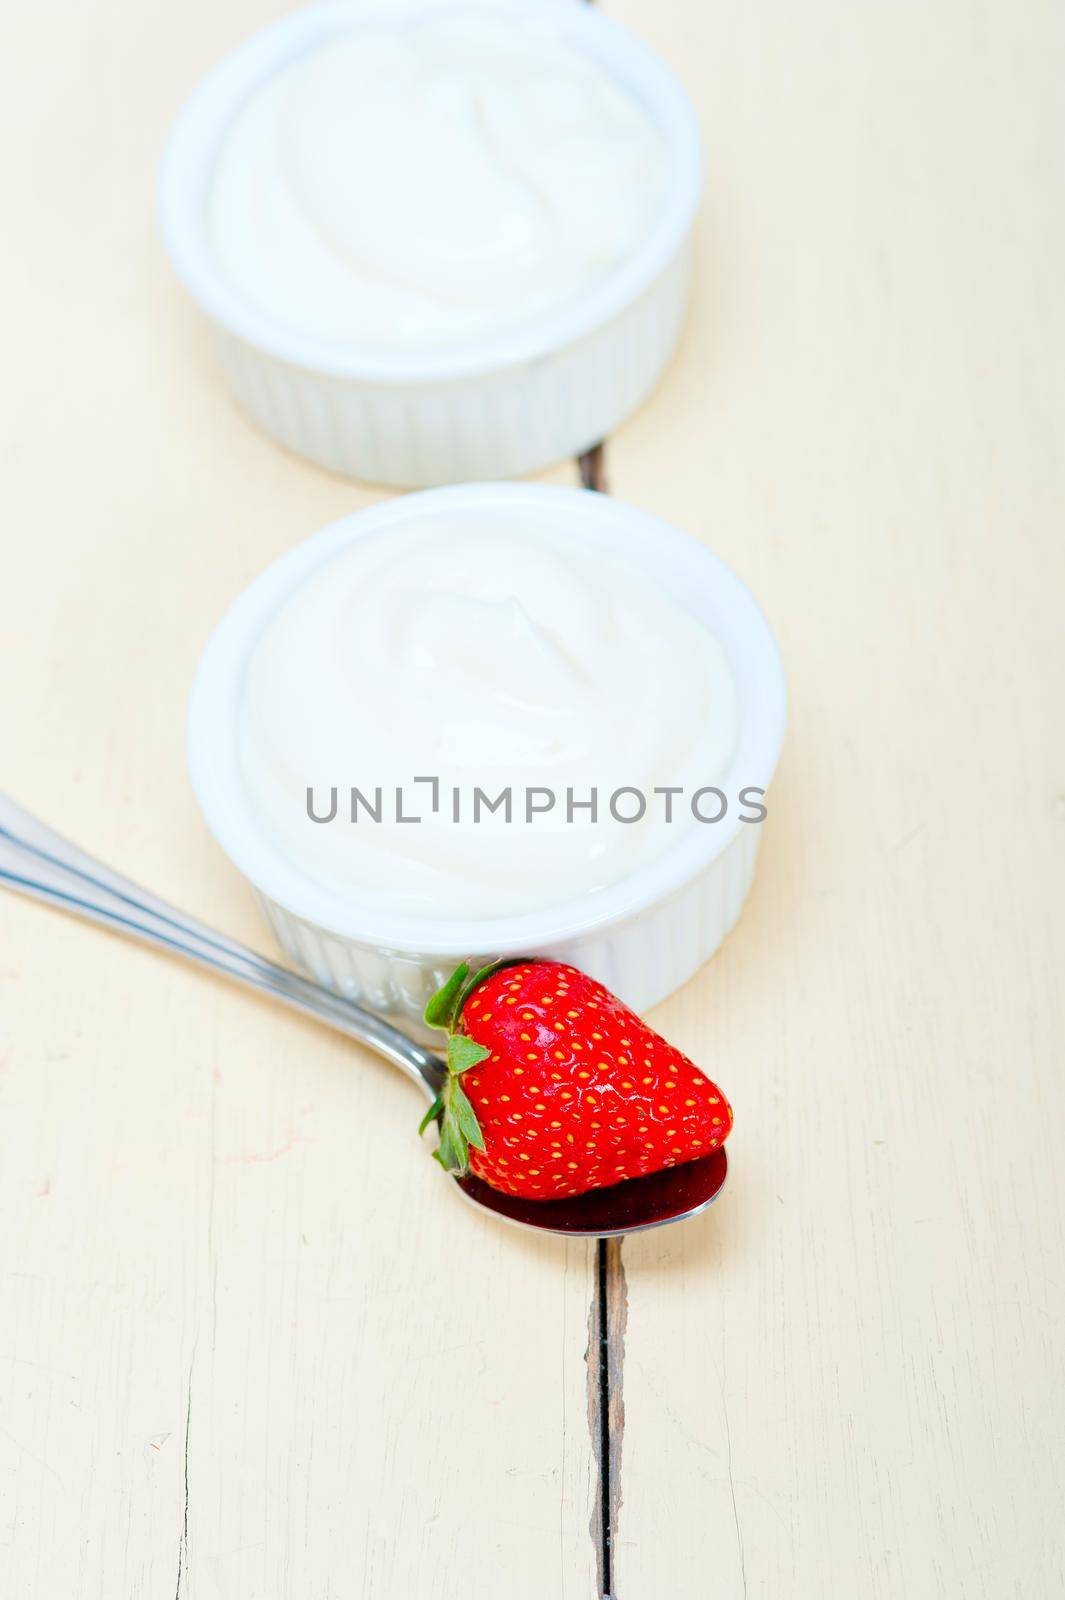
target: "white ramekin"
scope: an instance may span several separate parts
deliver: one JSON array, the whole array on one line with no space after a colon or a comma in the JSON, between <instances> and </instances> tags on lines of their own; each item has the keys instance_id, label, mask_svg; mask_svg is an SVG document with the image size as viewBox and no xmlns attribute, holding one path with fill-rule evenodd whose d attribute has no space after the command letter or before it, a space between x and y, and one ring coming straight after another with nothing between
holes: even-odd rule
<instances>
[{"instance_id":1,"label":"white ramekin","mask_svg":"<svg viewBox=\"0 0 1065 1600\"><path fill-rule=\"evenodd\" d=\"M263 81L322 41L381 8L371 0L331 0L291 14L249 39L206 76L175 123L160 169L159 214L164 243L178 275L211 322L221 363L237 398L253 419L282 444L330 470L384 484L411 487L521 475L592 447L637 408L654 386L674 351L686 306L691 228L698 198L701 165L697 124L678 80L641 43L590 6L570 0L537 0L538 14L550 8L577 47L595 57L648 107L665 135L669 156L669 191L657 224L636 253L568 306L478 341L417 350L360 349L291 333L260 314L232 287L215 259L207 227L207 198L221 140L237 110ZM434 0L393 0L388 16L424 8ZM529 0L474 0L498 8L523 8Z\"/></svg>"},{"instance_id":2,"label":"white ramekin","mask_svg":"<svg viewBox=\"0 0 1065 1600\"><path fill-rule=\"evenodd\" d=\"M715 950L735 923L750 886L764 823L743 823L734 803L723 821L690 829L661 857L584 903L577 901L518 917L432 921L368 909L314 881L284 856L261 826L240 772L236 737L247 660L264 627L292 590L343 546L398 524L488 509L502 518L533 511L541 525L563 528L573 547L624 561L644 580L704 623L722 643L735 678L740 700L740 741L728 772L716 782L731 798L747 785L768 789L780 752L786 709L783 669L773 635L748 590L707 548L650 515L591 492L531 485L488 484L445 488L396 500L344 518L288 553L252 582L220 623L201 661L189 706L189 761L193 788L209 827L224 851L255 888L269 925L291 961L322 983L419 1033L424 1002L462 957L542 955L574 963L600 980L640 1011L677 989Z\"/></svg>"}]
</instances>

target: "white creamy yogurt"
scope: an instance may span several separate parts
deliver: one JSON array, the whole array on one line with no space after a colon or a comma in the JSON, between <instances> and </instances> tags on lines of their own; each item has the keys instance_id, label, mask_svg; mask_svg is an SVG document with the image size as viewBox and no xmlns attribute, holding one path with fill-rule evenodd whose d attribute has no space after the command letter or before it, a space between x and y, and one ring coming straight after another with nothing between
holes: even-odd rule
<instances>
[{"instance_id":1,"label":"white creamy yogurt","mask_svg":"<svg viewBox=\"0 0 1065 1600\"><path fill-rule=\"evenodd\" d=\"M439 5L368 18L280 71L245 102L223 140L208 207L214 251L232 284L257 310L291 331L360 346L404 348L483 335L568 303L632 254L651 229L663 206L667 171L665 142L648 109L562 34L558 20L529 9Z\"/></svg>"},{"instance_id":2,"label":"white creamy yogurt","mask_svg":"<svg viewBox=\"0 0 1065 1600\"><path fill-rule=\"evenodd\" d=\"M737 746L737 691L722 647L707 629L630 567L579 548L532 516L483 511L418 520L351 542L292 590L259 635L246 666L238 725L240 769L253 811L271 841L307 876L364 906L440 919L513 915L567 904L622 880L698 826L686 796L721 779ZM642 820L630 824L611 817L607 800L621 787L638 789L651 799ZM509 824L502 809L473 821L471 799L475 786L494 799L508 786L514 801ZM556 803L526 821L525 790L550 790ZM379 823L362 806L352 823L349 791L354 785L372 804L381 790ZM668 825L655 786L685 789ZM594 786L599 797L597 822L578 803L569 821L567 799L587 800ZM311 821L306 805L310 786L317 816L328 816L332 788L339 792L332 821ZM403 789L403 813L423 820L402 823L395 813L395 788ZM439 779L435 813L432 788L416 777ZM638 809L630 796L618 809L627 814ZM455 822L453 791L462 797Z\"/></svg>"}]
</instances>

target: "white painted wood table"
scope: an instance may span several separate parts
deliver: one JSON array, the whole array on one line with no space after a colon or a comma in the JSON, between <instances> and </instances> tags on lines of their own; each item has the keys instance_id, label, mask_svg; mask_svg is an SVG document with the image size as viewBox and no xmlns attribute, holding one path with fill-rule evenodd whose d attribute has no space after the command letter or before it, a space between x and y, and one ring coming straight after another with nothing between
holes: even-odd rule
<instances>
[{"instance_id":1,"label":"white painted wood table","mask_svg":"<svg viewBox=\"0 0 1065 1600\"><path fill-rule=\"evenodd\" d=\"M727 947L653 1019L727 1085L738 1111L729 1190L705 1220L627 1242L611 1286L615 1488L613 1587L620 1600L938 1596L1041 1599L1065 1591L1061 1507L1065 1463L1062 975L1065 970L1065 452L1065 174L1060 107L1065 11L1058 2L609 0L678 70L698 103L709 160L694 308L683 352L654 401L609 444L610 488L702 537L751 584L778 630L790 672L792 720L753 902ZM296 1600L595 1595L597 1455L585 1355L596 1290L596 1248L534 1242L455 1205L412 1133L420 1106L404 1080L341 1039L41 908L0 896L0 1594L13 1600ZM3 526L0 786L97 854L227 930L259 942L254 909L201 826L183 772L183 707L197 655L226 602L269 560L325 522L378 496L285 457L244 423L222 390L194 315L169 275L153 231L152 173L170 116L211 59L282 7L257 0L9 2L0 84Z\"/></svg>"}]
</instances>

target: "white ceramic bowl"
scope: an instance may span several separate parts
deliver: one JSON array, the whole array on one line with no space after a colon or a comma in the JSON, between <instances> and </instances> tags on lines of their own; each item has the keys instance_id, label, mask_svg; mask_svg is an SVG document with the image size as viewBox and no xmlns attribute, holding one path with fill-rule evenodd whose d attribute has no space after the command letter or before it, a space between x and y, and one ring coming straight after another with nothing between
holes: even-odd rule
<instances>
[{"instance_id":1,"label":"white ceramic bowl","mask_svg":"<svg viewBox=\"0 0 1065 1600\"><path fill-rule=\"evenodd\" d=\"M337 0L295 12L250 38L206 76L175 123L161 166L158 204L164 243L179 277L210 320L222 366L241 405L269 434L294 451L334 471L393 486L410 487L520 475L592 447L638 407L656 383L676 346L687 298L690 234L701 182L698 132L692 108L676 79L640 42L591 7L571 0L536 0L538 13L551 6L574 45L594 57L647 106L665 135L670 163L667 196L657 224L636 254L570 304L490 337L426 350L359 349L289 332L258 312L232 287L215 258L207 228L207 199L221 140L236 112L261 83L322 41L383 8L372 0ZM423 8L428 0L392 0L388 16ZM529 0L475 0L499 8L525 7Z\"/></svg>"},{"instance_id":2,"label":"white ceramic bowl","mask_svg":"<svg viewBox=\"0 0 1065 1600\"><path fill-rule=\"evenodd\" d=\"M650 515L590 492L541 486L495 484L447 488L398 499L340 520L281 558L251 584L221 621L201 661L189 708L189 761L193 786L205 818L221 847L252 884L274 934L291 961L327 986L364 1003L417 1033L426 1000L460 959L544 955L573 963L599 979L636 1009L643 1010L679 987L716 949L736 921L750 885L764 825L742 822L734 804L722 822L687 830L663 855L613 886L577 901L524 915L496 919L432 920L368 909L313 880L286 858L261 825L240 773L236 735L247 660L265 625L296 586L348 544L402 523L489 509L501 517L533 511L540 525L563 529L573 546L624 560L644 580L705 624L722 644L737 684L740 710L738 748L719 786L731 796L747 785L768 789L778 759L785 723L785 680L773 634L747 589L707 548Z\"/></svg>"}]
</instances>

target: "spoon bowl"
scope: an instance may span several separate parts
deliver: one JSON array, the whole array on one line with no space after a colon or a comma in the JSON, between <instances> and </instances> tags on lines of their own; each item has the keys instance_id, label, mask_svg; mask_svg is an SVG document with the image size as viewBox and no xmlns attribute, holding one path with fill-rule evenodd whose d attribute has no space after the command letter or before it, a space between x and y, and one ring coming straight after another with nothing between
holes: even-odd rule
<instances>
[{"instance_id":1,"label":"spoon bowl","mask_svg":"<svg viewBox=\"0 0 1065 1600\"><path fill-rule=\"evenodd\" d=\"M454 1180L466 1200L517 1226L574 1237L616 1237L685 1220L705 1211L721 1192L727 1176L727 1157L723 1148L706 1157L607 1188L590 1190L573 1198L543 1201L526 1200L497 1191L473 1174Z\"/></svg>"}]
</instances>

